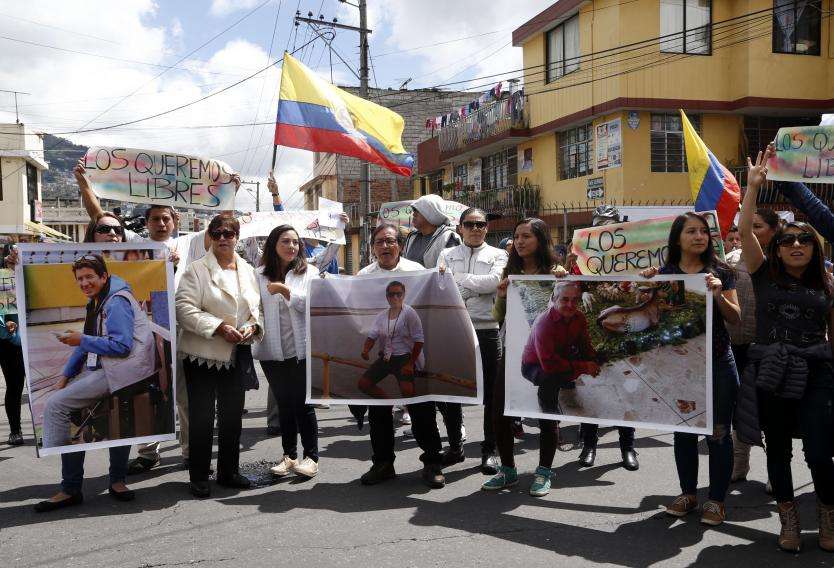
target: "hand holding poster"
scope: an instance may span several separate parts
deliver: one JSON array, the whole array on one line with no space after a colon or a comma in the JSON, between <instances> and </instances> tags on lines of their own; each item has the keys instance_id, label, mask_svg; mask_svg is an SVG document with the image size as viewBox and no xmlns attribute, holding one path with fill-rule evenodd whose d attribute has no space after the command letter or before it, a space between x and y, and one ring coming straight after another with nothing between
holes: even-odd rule
<instances>
[{"instance_id":1,"label":"hand holding poster","mask_svg":"<svg viewBox=\"0 0 834 568\"><path fill-rule=\"evenodd\" d=\"M436 271L416 271L354 277L338 277L312 280L308 296L307 385L307 403L319 402L372 405L407 404L426 401L441 401L477 404L482 398L482 371L476 336L457 287L450 274L441 274Z\"/></svg>"},{"instance_id":2,"label":"hand holding poster","mask_svg":"<svg viewBox=\"0 0 834 568\"><path fill-rule=\"evenodd\" d=\"M636 274L649 267L659 267L666 263L669 233L676 216L668 216L653 219L583 228L574 231L571 247L571 252L577 256L576 263L581 273L585 275L611 275ZM719 258L724 259L724 250L716 213L712 211L702 212L709 224L714 248Z\"/></svg>"},{"instance_id":3,"label":"hand holding poster","mask_svg":"<svg viewBox=\"0 0 834 568\"><path fill-rule=\"evenodd\" d=\"M623 277L572 277L558 281L549 276L511 276L507 304L506 394L504 411L507 415L593 423L612 426L629 426L704 434L712 432L711 353L712 295L707 293L703 274L676 277L657 277L649 281L633 281Z\"/></svg>"},{"instance_id":4,"label":"hand holding poster","mask_svg":"<svg viewBox=\"0 0 834 568\"><path fill-rule=\"evenodd\" d=\"M100 448L174 439L174 346L173 271L171 263L164 260L165 250L161 243L124 244L120 243L85 243L61 245L20 245L22 262L17 266L17 297L20 310L20 329L33 425L41 456Z\"/></svg>"},{"instance_id":5,"label":"hand holding poster","mask_svg":"<svg viewBox=\"0 0 834 568\"><path fill-rule=\"evenodd\" d=\"M232 182L234 171L224 162L173 153L123 148L90 147L83 158L84 166L97 197L128 202L166 205L185 208L215 210L234 210L235 186Z\"/></svg>"},{"instance_id":6,"label":"hand holding poster","mask_svg":"<svg viewBox=\"0 0 834 568\"><path fill-rule=\"evenodd\" d=\"M791 127L779 129L776 139L776 154L769 160L767 179L777 181L787 181L821 183L834 183L834 126L815 126Z\"/></svg>"},{"instance_id":7,"label":"hand holding poster","mask_svg":"<svg viewBox=\"0 0 834 568\"><path fill-rule=\"evenodd\" d=\"M279 211L247 213L237 218L240 224L240 240L255 237L266 237L276 227L283 224L291 224L302 239L315 239L321 241L343 245L346 243L344 230L333 227L322 227L319 222L320 211L293 210L291 211Z\"/></svg>"},{"instance_id":8,"label":"hand holding poster","mask_svg":"<svg viewBox=\"0 0 834 568\"><path fill-rule=\"evenodd\" d=\"M386 221L391 222L399 226L414 229L411 222L412 214L412 205L416 200L406 200L402 201L383 203L380 209L377 221L377 225ZM469 206L452 201L445 200L445 214L449 220L451 226L457 226L460 216Z\"/></svg>"}]
</instances>

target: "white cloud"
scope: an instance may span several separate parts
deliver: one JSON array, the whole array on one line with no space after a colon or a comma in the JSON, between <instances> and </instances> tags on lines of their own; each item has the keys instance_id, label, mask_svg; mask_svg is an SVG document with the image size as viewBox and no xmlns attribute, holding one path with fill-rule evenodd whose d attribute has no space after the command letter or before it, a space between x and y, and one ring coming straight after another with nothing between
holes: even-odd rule
<instances>
[{"instance_id":1,"label":"white cloud","mask_svg":"<svg viewBox=\"0 0 834 568\"><path fill-rule=\"evenodd\" d=\"M218 17L222 17L240 10L250 9L254 7L258 4L259 0L213 0L209 11L212 16Z\"/></svg>"}]
</instances>

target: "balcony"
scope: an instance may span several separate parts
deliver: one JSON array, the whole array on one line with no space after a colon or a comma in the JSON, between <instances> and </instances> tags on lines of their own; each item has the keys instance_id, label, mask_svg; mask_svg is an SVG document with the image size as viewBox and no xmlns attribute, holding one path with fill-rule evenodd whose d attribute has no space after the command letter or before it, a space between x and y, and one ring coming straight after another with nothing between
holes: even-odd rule
<instances>
[{"instance_id":1,"label":"balcony","mask_svg":"<svg viewBox=\"0 0 834 568\"><path fill-rule=\"evenodd\" d=\"M525 99L523 91L517 91L506 98L483 107L474 113L441 129L437 135L441 157L445 159L482 146L514 137L522 138L527 137L528 119L525 107Z\"/></svg>"},{"instance_id":2,"label":"balcony","mask_svg":"<svg viewBox=\"0 0 834 568\"><path fill-rule=\"evenodd\" d=\"M453 200L465 205L481 208L488 213L494 213L517 219L538 215L540 204L540 198L541 190L539 185L517 185L492 190L480 191L469 190L455 192L452 197Z\"/></svg>"}]
</instances>

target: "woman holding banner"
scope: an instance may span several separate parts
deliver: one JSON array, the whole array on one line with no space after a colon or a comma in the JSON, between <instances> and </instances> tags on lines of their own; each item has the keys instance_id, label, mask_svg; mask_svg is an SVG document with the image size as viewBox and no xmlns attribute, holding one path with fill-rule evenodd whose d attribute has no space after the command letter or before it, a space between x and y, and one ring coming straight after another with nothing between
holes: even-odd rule
<instances>
[{"instance_id":1,"label":"woman holding banner","mask_svg":"<svg viewBox=\"0 0 834 568\"><path fill-rule=\"evenodd\" d=\"M725 520L725 500L729 487L733 464L733 447L731 432L738 388L738 375L725 322L740 323L740 310L736 293L734 272L717 258L706 219L700 214L688 212L677 217L671 227L668 242L668 261L661 270L654 267L644 270L641 275L650 278L657 274L690 274L705 273L706 287L713 295L712 379L714 426L713 434L706 437L709 450L709 499L703 504L701 523L715 527ZM682 493L666 509L667 514L681 518L697 508L698 454L698 438L696 434L676 432L674 436L674 455Z\"/></svg>"},{"instance_id":2,"label":"woman holding banner","mask_svg":"<svg viewBox=\"0 0 834 568\"><path fill-rule=\"evenodd\" d=\"M784 551L797 552L801 547L801 531L791 472L792 437L797 431L802 439L804 456L812 477L817 497L817 512L819 527L819 546L825 551L834 552L834 436L834 373L832 369L832 346L834 342L834 312L832 308L832 281L824 266L824 254L819 237L809 224L798 222L787 223L778 229L765 252L753 232L754 211L759 190L766 180L768 160L774 151L771 145L763 155L759 153L755 165L748 160L748 187L744 197L739 226L742 237L743 254L756 296L756 337L748 352L748 364L743 375L737 424L739 437L743 442L761 444L762 432L767 445L767 466L781 524L778 544Z\"/></svg>"},{"instance_id":3,"label":"woman holding banner","mask_svg":"<svg viewBox=\"0 0 834 568\"><path fill-rule=\"evenodd\" d=\"M259 360L277 402L284 455L280 463L270 469L274 476L283 477L292 472L307 478L314 477L318 472L318 428L314 406L305 404L307 371L306 360L306 329L307 291L310 281L317 277L317 271L307 264L304 244L293 227L285 224L274 228L267 237L260 265L256 272L263 310L264 326L264 339L254 347L253 356ZM300 433L303 449L303 459L298 461L297 438Z\"/></svg>"}]
</instances>

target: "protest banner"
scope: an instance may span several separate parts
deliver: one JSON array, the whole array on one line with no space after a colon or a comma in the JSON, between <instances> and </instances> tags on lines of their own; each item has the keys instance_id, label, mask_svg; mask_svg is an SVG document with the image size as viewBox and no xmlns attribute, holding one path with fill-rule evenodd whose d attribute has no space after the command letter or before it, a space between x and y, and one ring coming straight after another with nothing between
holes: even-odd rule
<instances>
[{"instance_id":1,"label":"protest banner","mask_svg":"<svg viewBox=\"0 0 834 568\"><path fill-rule=\"evenodd\" d=\"M432 270L349 277L317 279L311 282L308 296L307 359L307 402L374 405L408 404L426 401L438 401L478 404L482 401L482 372L477 340L459 291L451 275ZM423 342L418 359L408 368L415 344ZM397 313L393 320L388 316Z\"/></svg>"},{"instance_id":2,"label":"protest banner","mask_svg":"<svg viewBox=\"0 0 834 568\"><path fill-rule=\"evenodd\" d=\"M635 281L625 277L570 277L558 281L551 276L511 276L507 302L505 370L506 374L505 415L706 434L712 433L712 294L707 293L704 275L657 277L649 281ZM577 304L560 303L558 296L571 294Z\"/></svg>"},{"instance_id":3,"label":"protest banner","mask_svg":"<svg viewBox=\"0 0 834 568\"><path fill-rule=\"evenodd\" d=\"M17 314L17 309L15 286L15 281L14 272L9 269L0 269L0 317L10 314Z\"/></svg>"},{"instance_id":4,"label":"protest banner","mask_svg":"<svg viewBox=\"0 0 834 568\"><path fill-rule=\"evenodd\" d=\"M643 270L652 266L659 267L666 263L669 233L676 216L667 216L658 218L578 229L574 231L571 246L571 252L576 255L577 266L583 275L610 275L637 274ZM716 211L700 212L707 219L717 256L723 260L724 252Z\"/></svg>"},{"instance_id":5,"label":"protest banner","mask_svg":"<svg viewBox=\"0 0 834 568\"><path fill-rule=\"evenodd\" d=\"M324 227L319 224L320 211L294 210L292 211L279 211L246 213L237 218L240 224L240 240L252 237L266 237L277 226L284 224L292 225L301 239L315 239L321 241L343 245L346 244L344 230L334 227Z\"/></svg>"},{"instance_id":6,"label":"protest banner","mask_svg":"<svg viewBox=\"0 0 834 568\"><path fill-rule=\"evenodd\" d=\"M39 456L175 439L175 368L171 361L176 352L174 322L173 269L162 243L20 244L21 260L16 269L17 297L29 402ZM127 334L132 334L131 346L109 337ZM99 303L92 309L89 304L97 298Z\"/></svg>"},{"instance_id":7,"label":"protest banner","mask_svg":"<svg viewBox=\"0 0 834 568\"><path fill-rule=\"evenodd\" d=\"M780 128L776 138L776 153L768 163L767 179L774 181L790 181L808 183L834 183L834 126L828 125L808 126Z\"/></svg>"},{"instance_id":8,"label":"protest banner","mask_svg":"<svg viewBox=\"0 0 834 568\"><path fill-rule=\"evenodd\" d=\"M235 187L231 180L234 172L230 166L220 161L164 152L111 147L90 147L82 159L93 189L99 198L138 203L166 205L185 208L215 210L234 210Z\"/></svg>"},{"instance_id":9,"label":"protest banner","mask_svg":"<svg viewBox=\"0 0 834 568\"><path fill-rule=\"evenodd\" d=\"M377 225L386 221L391 222L401 227L407 227L410 231L413 227L411 222L412 210L411 208L415 200L406 200L402 201L382 203L377 220ZM469 206L452 201L445 200L445 208L444 212L452 226L457 226L460 216Z\"/></svg>"},{"instance_id":10,"label":"protest banner","mask_svg":"<svg viewBox=\"0 0 834 568\"><path fill-rule=\"evenodd\" d=\"M323 227L332 227L343 230L346 226L344 221L342 220L341 215L344 211L344 207L341 202L335 201L323 197L319 197L319 224Z\"/></svg>"}]
</instances>

